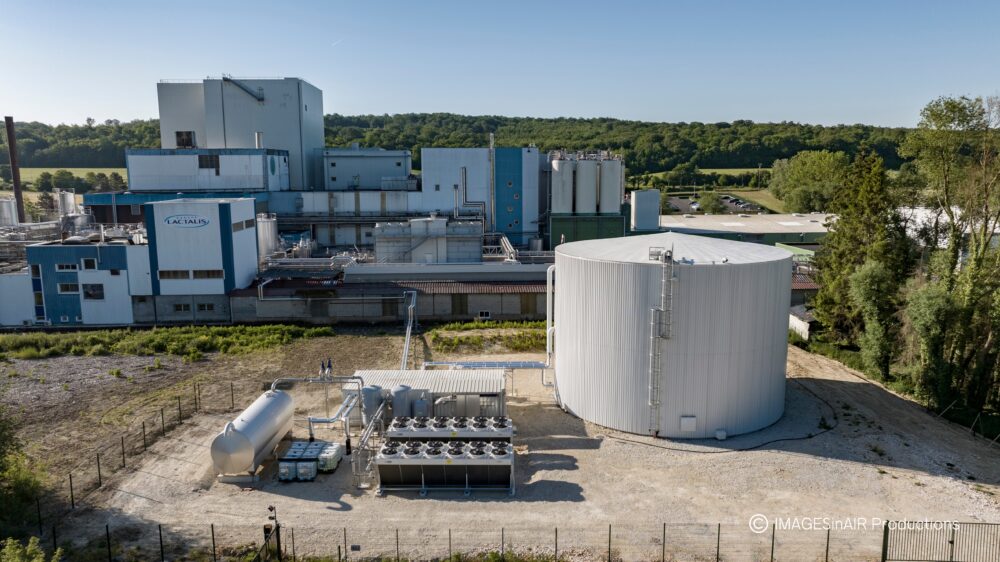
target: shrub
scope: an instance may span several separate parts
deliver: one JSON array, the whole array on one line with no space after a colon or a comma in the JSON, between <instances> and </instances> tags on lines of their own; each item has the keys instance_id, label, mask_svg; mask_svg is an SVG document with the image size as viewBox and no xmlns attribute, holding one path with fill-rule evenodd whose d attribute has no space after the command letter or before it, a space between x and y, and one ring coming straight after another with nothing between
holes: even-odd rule
<instances>
[{"instance_id":1,"label":"shrub","mask_svg":"<svg viewBox=\"0 0 1000 562\"><path fill-rule=\"evenodd\" d=\"M123 374L121 370L117 368L115 368L108 371L109 375L115 378L120 378L124 375Z\"/></svg>"}]
</instances>

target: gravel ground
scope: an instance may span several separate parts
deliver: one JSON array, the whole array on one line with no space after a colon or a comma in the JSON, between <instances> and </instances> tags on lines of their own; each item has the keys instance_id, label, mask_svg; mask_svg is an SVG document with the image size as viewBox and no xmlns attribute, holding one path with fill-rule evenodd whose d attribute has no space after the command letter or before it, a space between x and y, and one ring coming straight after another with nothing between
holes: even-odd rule
<instances>
[{"instance_id":1,"label":"gravel ground","mask_svg":"<svg viewBox=\"0 0 1000 562\"><path fill-rule=\"evenodd\" d=\"M155 445L135 472L124 472L86 500L94 507L69 520L63 536L96 537L107 522L118 530L132 529L131 542L150 549L157 523L163 524L170 544L191 540L206 545L208 523L214 523L219 544L240 544L256 540L268 505L275 505L284 525L294 528L299 551L332 555L340 544L359 545L362 556L394 552L394 530L399 528L401 551L419 559L446 555L449 528L454 550L470 551L504 545L517 550L551 552L558 526L560 555L582 560L606 556L609 523L614 554L621 559L659 559L662 550L678 559L714 558L717 540L724 559L765 559L771 536L751 533L746 523L754 513L773 518L828 518L836 528L831 534L831 559L878 559L882 529L869 527L877 519L920 519L1000 522L1000 450L877 385L868 382L836 362L791 347L789 357L785 416L766 430L724 441L669 441L624 434L589 424L563 412L554 404L537 371L517 371L508 408L517 428L517 495L434 493L425 498L407 492L380 497L354 486L348 465L311 483L282 484L267 476L260 483L237 485L214 482L207 447L229 415L200 415ZM777 560L822 559L825 533L818 531L777 532ZM391 366L392 349L379 349L381 360L365 362L374 340L356 341L352 359L337 368ZM276 367L301 369L330 346L308 341L304 348L285 352ZM322 406L321 392L294 389L299 413ZM543 359L538 354L506 355L510 359Z\"/></svg>"}]
</instances>

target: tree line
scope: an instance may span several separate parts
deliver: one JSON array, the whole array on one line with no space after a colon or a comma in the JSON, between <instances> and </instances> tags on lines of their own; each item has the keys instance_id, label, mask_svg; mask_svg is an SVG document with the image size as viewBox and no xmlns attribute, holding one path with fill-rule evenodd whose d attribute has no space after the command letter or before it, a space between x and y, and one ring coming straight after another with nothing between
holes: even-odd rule
<instances>
[{"instance_id":1,"label":"tree line","mask_svg":"<svg viewBox=\"0 0 1000 562\"><path fill-rule=\"evenodd\" d=\"M418 169L420 147L487 147L491 131L498 145L523 146L533 144L543 151L556 149L585 150L609 149L623 154L630 174L646 174L676 170L683 174L689 165L703 169L769 167L776 159L789 158L803 150L825 150L855 155L863 143L877 153L890 168L898 168L905 160L898 150L907 129L854 125L823 126L793 123L756 123L745 120L715 123L661 123L602 118L537 118L490 116L466 116L446 113L348 116L334 114L325 116L326 146L345 146L355 142L368 146L411 150ZM99 124L91 120L81 125L51 125L35 122L17 122L19 157L22 167L124 167L124 148L159 148L159 121L153 119L124 122L109 120ZM0 143L0 163L8 163L6 145Z\"/></svg>"},{"instance_id":2,"label":"tree line","mask_svg":"<svg viewBox=\"0 0 1000 562\"><path fill-rule=\"evenodd\" d=\"M900 146L900 154L913 160L914 169L907 172L921 181L889 181L883 158L873 150L862 150L851 159L832 153L809 156L811 163L795 173L831 166L841 170L836 188L824 193L826 210L838 214L817 256L819 291L812 304L825 331L820 337L842 348L858 350L864 370L894 387L918 396L939 410L951 408L968 412L966 423L973 423L979 413L1000 410L1000 171L1000 98L938 98L923 109L919 126L908 134ZM783 174L776 165L775 178Z\"/></svg>"}]
</instances>

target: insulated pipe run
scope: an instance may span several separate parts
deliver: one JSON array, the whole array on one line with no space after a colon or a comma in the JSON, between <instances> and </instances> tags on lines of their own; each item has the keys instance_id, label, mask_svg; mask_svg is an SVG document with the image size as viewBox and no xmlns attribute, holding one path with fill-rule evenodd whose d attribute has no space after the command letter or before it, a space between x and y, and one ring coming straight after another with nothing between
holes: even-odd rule
<instances>
[{"instance_id":1,"label":"insulated pipe run","mask_svg":"<svg viewBox=\"0 0 1000 562\"><path fill-rule=\"evenodd\" d=\"M406 291L404 294L404 301L407 294L410 296L410 303L407 307L407 325L403 353L400 366L400 370L406 370L410 346L412 330L415 319L415 310L417 295L417 291Z\"/></svg>"},{"instance_id":2,"label":"insulated pipe run","mask_svg":"<svg viewBox=\"0 0 1000 562\"><path fill-rule=\"evenodd\" d=\"M314 424L332 424L340 421L350 415L357 403L358 395L350 395L342 404L335 414L331 417L322 418L314 417L308 417L307 419L310 442L314 441ZM349 440L349 435L345 433L345 437Z\"/></svg>"}]
</instances>

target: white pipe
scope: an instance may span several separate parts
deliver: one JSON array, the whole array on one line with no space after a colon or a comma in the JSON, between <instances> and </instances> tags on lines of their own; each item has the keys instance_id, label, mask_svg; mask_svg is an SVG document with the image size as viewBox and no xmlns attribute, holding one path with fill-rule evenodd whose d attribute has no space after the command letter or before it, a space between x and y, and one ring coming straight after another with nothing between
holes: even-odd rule
<instances>
[{"instance_id":1,"label":"white pipe","mask_svg":"<svg viewBox=\"0 0 1000 562\"><path fill-rule=\"evenodd\" d=\"M554 277L556 266L553 264L547 268L546 273L546 360L545 367L550 369L552 354L552 340L554 333L554 329L553 325L554 319Z\"/></svg>"},{"instance_id":2,"label":"white pipe","mask_svg":"<svg viewBox=\"0 0 1000 562\"><path fill-rule=\"evenodd\" d=\"M406 291L404 294L404 299L407 294L411 296L411 301L407 308L408 319L404 344L404 348L400 366L400 370L406 370L407 366L412 330L415 318L415 311L417 292L415 291Z\"/></svg>"},{"instance_id":3,"label":"white pipe","mask_svg":"<svg viewBox=\"0 0 1000 562\"><path fill-rule=\"evenodd\" d=\"M350 415L353 409L356 405L359 398L358 395L351 394L347 398L332 417L319 418L321 417L308 417L307 419L310 441L314 440L314 433L313 424L333 424Z\"/></svg>"}]
</instances>

